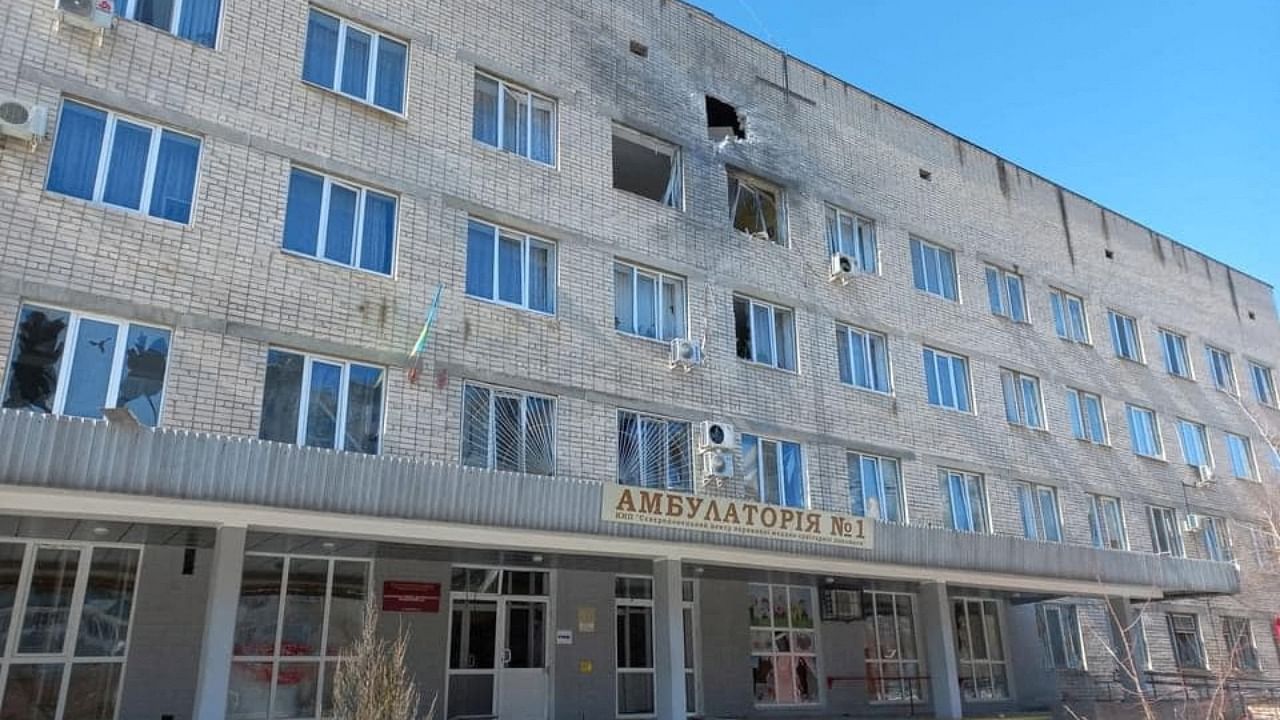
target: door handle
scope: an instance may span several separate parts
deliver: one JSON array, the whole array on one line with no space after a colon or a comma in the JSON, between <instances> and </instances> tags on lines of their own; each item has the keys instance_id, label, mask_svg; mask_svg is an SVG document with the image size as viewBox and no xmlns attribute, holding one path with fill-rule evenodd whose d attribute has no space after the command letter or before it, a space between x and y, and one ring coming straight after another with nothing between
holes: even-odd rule
<instances>
[{"instance_id":1,"label":"door handle","mask_svg":"<svg viewBox=\"0 0 1280 720\"><path fill-rule=\"evenodd\" d=\"M501 656L501 660L504 667L509 665L511 661L512 657L512 651L508 648L503 648Z\"/></svg>"}]
</instances>

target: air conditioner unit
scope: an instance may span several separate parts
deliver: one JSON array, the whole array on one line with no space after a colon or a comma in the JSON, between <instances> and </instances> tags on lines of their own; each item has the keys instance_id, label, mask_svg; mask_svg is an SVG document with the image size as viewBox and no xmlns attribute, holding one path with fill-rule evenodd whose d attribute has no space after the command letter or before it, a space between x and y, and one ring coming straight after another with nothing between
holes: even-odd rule
<instances>
[{"instance_id":1,"label":"air conditioner unit","mask_svg":"<svg viewBox=\"0 0 1280 720\"><path fill-rule=\"evenodd\" d=\"M836 251L831 257L830 278L831 282L837 282L842 285L847 284L855 274L857 266L853 257Z\"/></svg>"},{"instance_id":2,"label":"air conditioner unit","mask_svg":"<svg viewBox=\"0 0 1280 720\"><path fill-rule=\"evenodd\" d=\"M699 425L698 444L699 448L702 452L721 451L735 452L738 445L738 437L732 426L726 423L714 421L704 421Z\"/></svg>"},{"instance_id":3,"label":"air conditioner unit","mask_svg":"<svg viewBox=\"0 0 1280 720\"><path fill-rule=\"evenodd\" d=\"M703 358L701 346L690 340L683 338L676 338L671 341L670 348L670 358L669 362L671 369L679 368L688 371L702 363Z\"/></svg>"},{"instance_id":4,"label":"air conditioner unit","mask_svg":"<svg viewBox=\"0 0 1280 720\"><path fill-rule=\"evenodd\" d=\"M732 453L723 451L707 452L702 455L702 473L704 478L709 480L718 481L734 477L735 472L734 457Z\"/></svg>"},{"instance_id":5,"label":"air conditioner unit","mask_svg":"<svg viewBox=\"0 0 1280 720\"><path fill-rule=\"evenodd\" d=\"M845 622L857 620L863 618L861 595L859 591L854 590L827 588L822 591L821 599L820 616L822 620Z\"/></svg>"},{"instance_id":6,"label":"air conditioner unit","mask_svg":"<svg viewBox=\"0 0 1280 720\"><path fill-rule=\"evenodd\" d=\"M33 148L47 134L48 111L46 107L9 98L0 98L0 135L12 137L28 142Z\"/></svg>"},{"instance_id":7,"label":"air conditioner unit","mask_svg":"<svg viewBox=\"0 0 1280 720\"><path fill-rule=\"evenodd\" d=\"M1213 483L1215 479L1213 468L1208 465L1197 465L1195 469L1197 476L1196 487L1204 487Z\"/></svg>"},{"instance_id":8,"label":"air conditioner unit","mask_svg":"<svg viewBox=\"0 0 1280 720\"><path fill-rule=\"evenodd\" d=\"M1195 513L1188 512L1184 517L1184 530L1189 533L1199 532L1202 528L1202 520L1201 516Z\"/></svg>"},{"instance_id":9,"label":"air conditioner unit","mask_svg":"<svg viewBox=\"0 0 1280 720\"><path fill-rule=\"evenodd\" d=\"M59 23L65 23L77 27L94 31L102 32L113 27L115 20L115 5L118 0L55 0L59 16Z\"/></svg>"}]
</instances>

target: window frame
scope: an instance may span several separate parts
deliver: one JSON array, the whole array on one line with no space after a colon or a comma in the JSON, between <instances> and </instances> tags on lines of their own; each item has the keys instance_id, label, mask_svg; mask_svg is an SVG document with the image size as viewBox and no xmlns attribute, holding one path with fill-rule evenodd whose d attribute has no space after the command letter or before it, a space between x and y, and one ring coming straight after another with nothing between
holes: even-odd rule
<instances>
[{"instance_id":1,"label":"window frame","mask_svg":"<svg viewBox=\"0 0 1280 720\"><path fill-rule=\"evenodd\" d=\"M1233 672L1256 673L1261 672L1261 665L1255 636L1252 629L1252 624L1249 618L1234 616L1222 616L1223 639L1228 653L1228 664ZM1248 662L1241 662L1241 658L1248 658ZM1240 652L1241 648L1247 649L1247 652Z\"/></svg>"},{"instance_id":2,"label":"window frame","mask_svg":"<svg viewBox=\"0 0 1280 720\"><path fill-rule=\"evenodd\" d=\"M1130 549L1122 500L1118 497L1092 493L1085 493L1089 503L1089 516L1091 536L1091 541L1094 547L1102 549L1126 551ZM1108 516L1107 511L1108 506L1113 506L1115 510L1115 519L1118 524L1119 539L1119 546L1115 547L1117 538L1112 537L1112 530L1107 521Z\"/></svg>"},{"instance_id":3,"label":"window frame","mask_svg":"<svg viewBox=\"0 0 1280 720\"><path fill-rule=\"evenodd\" d=\"M46 167L44 191L57 196L87 203L96 207L109 208L153 220L183 227L192 227L197 215L205 150L204 137L126 113L122 113L98 104L63 96L57 115L57 124L61 126L67 102L106 114L103 128L93 191L88 199L50 188L55 160L58 156L58 137L60 133L56 127ZM185 222L151 214L150 207L152 203L161 143L165 132L197 142L188 218ZM120 121L145 129L150 133L149 143L138 209L108 202L104 199L116 135L115 131Z\"/></svg>"},{"instance_id":4,"label":"window frame","mask_svg":"<svg viewBox=\"0 0 1280 720\"><path fill-rule=\"evenodd\" d=\"M851 212L832 204L826 204L824 210L829 254L833 256L837 253L842 253L854 259L857 272L875 276L881 273L877 227L875 221L860 214ZM856 238L844 238L845 219L853 227ZM846 252L843 248L845 244L854 249L853 253ZM870 246L870 258L864 250L864 243ZM865 233L869 233L868 240Z\"/></svg>"},{"instance_id":5,"label":"window frame","mask_svg":"<svg viewBox=\"0 0 1280 720\"><path fill-rule=\"evenodd\" d=\"M1178 520L1178 514L1175 508L1161 506L1147 505L1147 512L1151 533L1153 554L1178 558L1186 558L1186 551ZM1169 545L1163 549L1161 545Z\"/></svg>"},{"instance_id":6,"label":"window frame","mask_svg":"<svg viewBox=\"0 0 1280 720\"><path fill-rule=\"evenodd\" d=\"M773 460L776 464L778 488L778 506L799 509L812 509L812 490L809 474L809 464L803 443L752 433L742 433L740 442L742 462L742 476L746 479L747 459L747 438L752 438L755 446L754 452L758 455L756 484L754 488L748 486L748 490L756 492L757 502L766 505L771 505L765 492L766 474L763 463L765 459L764 442L773 443L775 447ZM800 480L803 484L803 502L799 505L787 504L784 453L785 446L793 446L797 451L800 462Z\"/></svg>"},{"instance_id":7,"label":"window frame","mask_svg":"<svg viewBox=\"0 0 1280 720\"><path fill-rule=\"evenodd\" d=\"M1233 542L1229 522L1224 516L1202 515L1200 534L1204 543L1206 556L1209 560L1219 562L1234 562Z\"/></svg>"},{"instance_id":8,"label":"window frame","mask_svg":"<svg viewBox=\"0 0 1280 720\"><path fill-rule=\"evenodd\" d=\"M1204 424L1179 417L1177 423L1179 442L1184 461L1188 465L1194 467L1204 466L1211 468L1215 467L1215 461L1209 438L1208 428ZM1188 451L1188 432L1192 433L1199 445L1198 450L1203 453L1203 463L1193 463Z\"/></svg>"},{"instance_id":9,"label":"window frame","mask_svg":"<svg viewBox=\"0 0 1280 720\"><path fill-rule=\"evenodd\" d=\"M1000 373L1006 420L1011 425L1039 431L1047 431L1046 416L1040 379L1038 377L1007 368L1001 368ZM1034 408L1029 408L1027 394L1029 390L1033 393ZM1010 398L1010 381L1016 393ZM1032 423L1033 411L1037 422Z\"/></svg>"},{"instance_id":10,"label":"window frame","mask_svg":"<svg viewBox=\"0 0 1280 720\"><path fill-rule=\"evenodd\" d=\"M989 309L992 315L1004 318L1018 324L1030 325L1031 321L1027 299L1026 278L1021 274L990 263L984 266L984 274L987 290ZM1019 302L1014 305L1011 287L1016 282Z\"/></svg>"},{"instance_id":11,"label":"window frame","mask_svg":"<svg viewBox=\"0 0 1280 720\"><path fill-rule=\"evenodd\" d=\"M799 375L799 345L796 313L793 308L778 305L749 296L735 293L732 298L734 304L741 300L747 304L748 320L750 335L750 358L743 357L737 347L741 340L737 335L736 309L734 334L735 340L735 355L741 361ZM778 319L777 314L781 311L788 315L791 328L792 345L789 354L794 361L795 367L788 368L781 365L778 350L777 325ZM765 362L758 359L757 341L760 337L756 325L756 308L768 309L770 319L768 335L772 362Z\"/></svg>"},{"instance_id":12,"label":"window frame","mask_svg":"<svg viewBox=\"0 0 1280 720\"><path fill-rule=\"evenodd\" d=\"M1023 523L1024 537L1041 542L1065 543L1065 531L1058 489L1053 486L1018 480L1015 484L1015 496L1018 502L1020 517ZM1047 496L1051 505L1057 538L1049 537L1049 527L1045 520L1044 500ZM1023 499L1031 501L1029 507ZM1028 506L1031 512L1028 516Z\"/></svg>"},{"instance_id":13,"label":"window frame","mask_svg":"<svg viewBox=\"0 0 1280 720\"><path fill-rule=\"evenodd\" d=\"M842 375L844 366L840 361L847 356L850 373L850 382L845 382L841 375L840 382L845 386L882 395L890 396L895 394L893 361L887 334L836 321L838 363ZM874 376L879 373L873 360L871 347L875 339L879 340L883 349L884 359L884 367L883 390L876 387ZM855 349L859 350L865 367L872 382L872 387L858 384L853 362ZM862 337L861 343L855 340L855 336Z\"/></svg>"},{"instance_id":14,"label":"window frame","mask_svg":"<svg viewBox=\"0 0 1280 720\"><path fill-rule=\"evenodd\" d=\"M1166 460L1165 451L1159 417L1155 410L1130 403L1126 403L1126 416L1129 423L1131 448L1135 454L1141 457L1157 460ZM1151 440L1154 445L1154 454L1143 453L1139 448L1141 444L1137 432L1137 425L1134 421L1135 413L1148 415L1151 419Z\"/></svg>"},{"instance_id":15,"label":"window frame","mask_svg":"<svg viewBox=\"0 0 1280 720\"><path fill-rule=\"evenodd\" d=\"M484 71L477 67L474 72L474 78L484 78L497 84L497 96L496 117L497 127L494 144L476 137L474 127L475 101L473 88L472 109L473 122L472 141L480 144L533 162L552 169L559 169L560 153L560 111L558 99L536 91L526 86L509 81L495 74ZM527 151L523 154L505 147L505 105L508 92L515 95L523 94L530 110L527 114L525 131L529 140ZM551 107L551 119L550 124L552 136L550 146L552 157L550 163L533 156L533 110L535 97Z\"/></svg>"},{"instance_id":16,"label":"window frame","mask_svg":"<svg viewBox=\"0 0 1280 720\"><path fill-rule=\"evenodd\" d=\"M790 238L785 188L769 180L731 166L725 166L726 180L729 190L734 191L728 206L730 225L734 232L754 240L761 231L750 233L737 227L736 222L739 205L743 196L744 186L748 192L757 196L756 206L762 211L760 219L765 225L767 231L767 221L763 214L763 205L758 198L761 193L771 195L776 213L774 223L778 237L760 238L765 241L786 248L790 248Z\"/></svg>"},{"instance_id":17,"label":"window frame","mask_svg":"<svg viewBox=\"0 0 1280 720\"><path fill-rule=\"evenodd\" d=\"M156 411L156 427L163 426L165 402L172 365L171 358L175 328L93 313L85 313L61 306L22 301L19 305L11 338L9 355L5 359L3 384L0 384L0 402L7 398L10 385L15 376L10 370L17 348L23 310L29 308L68 314L68 321L64 336L62 353L58 361L57 382L49 414L56 416L65 416L65 408L81 324L85 320L118 326L103 408L118 408L120 384L123 377L130 330L135 326L168 333L169 339L160 391L161 401ZM101 420L104 418L84 418L92 420Z\"/></svg>"},{"instance_id":18,"label":"window frame","mask_svg":"<svg viewBox=\"0 0 1280 720\"><path fill-rule=\"evenodd\" d=\"M617 431L615 435L619 446L615 452L616 471L615 480L618 484L631 487L654 488L670 492L680 492L696 494L698 490L698 482L696 462L693 445L695 429L693 423L684 420L619 408L616 413ZM644 468L643 463L645 452L643 448L637 450L641 459L641 484L632 486L622 482L623 472L623 461L621 448L623 420L624 415L634 416L639 442L643 445L646 436L641 429L643 421L663 423L664 471L661 485L647 485L643 483ZM675 460L671 455L671 428L673 424L684 425L686 434L685 448L686 464L685 473L690 482L690 487L686 489L672 486L670 482L671 466Z\"/></svg>"},{"instance_id":19,"label":"window frame","mask_svg":"<svg viewBox=\"0 0 1280 720\"><path fill-rule=\"evenodd\" d=\"M379 276L393 278L397 275L401 228L400 215L401 197L397 195L302 166L291 166L285 192L286 206L286 215L281 238L281 250L290 255ZM319 206L319 226L316 238L316 255L284 246L288 226L287 222L289 189L295 172L311 176L322 181L321 202ZM389 199L394 203L394 229L391 240L390 267L387 273L362 266L365 241L365 214L369 194ZM329 212L333 186L356 192L356 212L353 220L354 228L352 254L352 264L344 263L326 256L330 216Z\"/></svg>"},{"instance_id":20,"label":"window frame","mask_svg":"<svg viewBox=\"0 0 1280 720\"><path fill-rule=\"evenodd\" d=\"M214 30L214 42L210 45L206 45L191 38L186 38L179 34L182 12L186 3L191 0L171 0L172 7L170 24L168 28L162 28L136 19L137 7L139 0L116 0L117 5L116 17L150 27L184 41L216 51L220 49L225 13L225 1L219 0L218 15Z\"/></svg>"},{"instance_id":21,"label":"window frame","mask_svg":"<svg viewBox=\"0 0 1280 720\"><path fill-rule=\"evenodd\" d=\"M384 452L388 396L387 388L388 368L371 364L300 351L281 346L268 346L268 359L271 352L275 352L298 356L304 360L299 399L297 425L294 442L288 443L300 448L327 449L342 452L350 452L364 455L381 456ZM372 454L357 450L346 450L346 430L350 389L350 373L352 366L379 371L381 375L382 389L379 405L378 450ZM310 403L312 370L314 362L340 366L340 388L335 423L335 441L340 441L341 447L323 448L306 445L306 433L309 420L308 411ZM261 439L263 415L267 390L264 376L263 391L263 403L259 408L259 439Z\"/></svg>"},{"instance_id":22,"label":"window frame","mask_svg":"<svg viewBox=\"0 0 1280 720\"><path fill-rule=\"evenodd\" d=\"M921 349L926 379L925 385L927 402L930 406L970 415L976 414L972 378L969 357L960 355L926 345ZM950 405L943 403L942 383L943 373L939 372L938 359L946 360L949 369L947 383L955 403ZM963 394L956 390L956 367L961 368L965 386ZM930 397L930 380L935 378L938 398L937 404ZM934 358L930 361L930 354Z\"/></svg>"},{"instance_id":23,"label":"window frame","mask_svg":"<svg viewBox=\"0 0 1280 720\"><path fill-rule=\"evenodd\" d=\"M1272 408L1280 407L1280 399L1277 395L1274 372L1271 367L1251 360L1246 360L1248 366L1255 399L1259 404Z\"/></svg>"},{"instance_id":24,"label":"window frame","mask_svg":"<svg viewBox=\"0 0 1280 720\"><path fill-rule=\"evenodd\" d=\"M464 272L469 276L470 261L470 232L472 225L480 225L492 229L492 242L493 260L489 276L493 294L489 297L471 293L464 276L463 293L466 297L504 307L516 309L547 317L557 317L559 310L559 244L554 241L472 216L467 218L467 240ZM504 235L521 242L521 299L519 303L501 299L501 243ZM530 252L535 245L543 246L548 252L549 262L547 284L551 309L544 310L533 307L530 303L531 294L531 271Z\"/></svg>"},{"instance_id":25,"label":"window frame","mask_svg":"<svg viewBox=\"0 0 1280 720\"><path fill-rule=\"evenodd\" d=\"M15 537L5 537L0 544L21 546L22 550L13 607L9 617L2 621L7 623L6 643L0 646L0 703L4 702L10 670L16 666L61 666L54 719L61 720L65 715L71 675L77 665L118 665L121 669L116 681L113 705L118 718L137 619L139 589L146 552L145 545L116 542L96 542ZM136 551L127 630L123 646L117 655L79 655L77 649L95 551L99 549ZM77 564L60 652L20 652L19 643L31 597L37 554L42 550L77 552Z\"/></svg>"},{"instance_id":26,"label":"window frame","mask_svg":"<svg viewBox=\"0 0 1280 720\"><path fill-rule=\"evenodd\" d=\"M1114 354L1119 359L1146 365L1146 355L1137 318L1113 309L1108 309L1108 317ZM1122 352L1122 344L1131 344L1134 355L1130 356ZM1128 336L1122 338L1122 334Z\"/></svg>"},{"instance_id":27,"label":"window frame","mask_svg":"<svg viewBox=\"0 0 1280 720\"><path fill-rule=\"evenodd\" d=\"M1077 440L1098 446L1109 447L1111 443L1104 399L1101 395L1069 386L1066 390L1068 416L1069 422L1072 426L1072 436ZM1088 403L1091 399L1096 401L1098 409L1099 429L1101 434L1098 439L1094 439L1093 430L1088 411ZM1076 425L1079 421L1079 433Z\"/></svg>"},{"instance_id":28,"label":"window frame","mask_svg":"<svg viewBox=\"0 0 1280 720\"><path fill-rule=\"evenodd\" d=\"M1073 604L1054 602L1037 603L1037 619L1042 643L1046 653L1046 663L1050 669L1063 670L1088 671L1088 665L1082 630L1079 622L1077 606ZM1065 644L1061 649L1062 662L1059 662L1059 653L1053 646L1053 636L1049 631L1052 625L1057 625L1059 636ZM1050 613L1056 614L1056 618L1051 619Z\"/></svg>"},{"instance_id":29,"label":"window frame","mask_svg":"<svg viewBox=\"0 0 1280 720\"><path fill-rule=\"evenodd\" d=\"M628 573L615 573L613 638L615 643L614 682L614 701L615 717L633 719L656 718L656 630L653 611L655 603L653 591L653 577L649 575ZM686 717L698 715L701 702L700 672L701 666L701 645L698 629L699 589L697 580L685 578L682 582L682 623L687 618L691 620L692 628L682 628L686 642L692 638L692 647L688 649L694 664L692 668L686 663L684 669L686 681ZM648 667L621 667L616 661L616 649L620 647L621 639L617 634L617 620L618 610L623 607L648 610L649 623L650 663ZM621 676L626 674L650 675L655 678L653 703L655 712L623 713L618 707ZM649 582L648 598L623 597L617 593L617 580ZM694 706L689 709L688 702L691 698Z\"/></svg>"},{"instance_id":30,"label":"window frame","mask_svg":"<svg viewBox=\"0 0 1280 720\"><path fill-rule=\"evenodd\" d=\"M1280 559L1280 540L1275 532L1268 528L1255 525L1247 525L1251 538L1253 560L1259 571L1264 572L1274 572L1273 568Z\"/></svg>"},{"instance_id":31,"label":"window frame","mask_svg":"<svg viewBox=\"0 0 1280 720\"><path fill-rule=\"evenodd\" d=\"M1231 353L1217 346L1206 343L1205 348L1209 366L1208 375L1215 389L1235 396L1239 396L1239 386L1234 367L1234 363ZM1225 370L1225 383L1219 381L1219 369ZM1222 362L1220 367L1218 360L1219 356Z\"/></svg>"},{"instance_id":32,"label":"window frame","mask_svg":"<svg viewBox=\"0 0 1280 720\"><path fill-rule=\"evenodd\" d=\"M974 702L999 702L1009 699L1012 695L1012 679L1009 670L1009 654L1006 645L1008 627L1002 616L1002 604L995 599L969 596L953 596L949 599L951 603L953 620L959 617L965 617L964 627L968 636L969 657L965 660L965 654L961 652L959 632L957 626L955 655L958 670L968 663L975 679L980 667L986 667L986 676L991 682L994 691L997 665L1003 673L1005 694L1001 696L982 697L975 687L972 696L966 694L966 690L961 683L960 692L963 700ZM978 605L983 627L982 634L986 651L985 656L979 660L975 652L976 647L972 640L973 634L968 609L973 604ZM994 618L999 636L999 659L991 659L992 649L987 641L990 636L986 626L988 616L987 607L991 608L990 617ZM963 615L955 611L957 604L965 609Z\"/></svg>"},{"instance_id":33,"label":"window frame","mask_svg":"<svg viewBox=\"0 0 1280 720\"><path fill-rule=\"evenodd\" d=\"M1157 327L1166 372L1172 376L1193 381L1196 379L1188 348L1188 336L1166 327Z\"/></svg>"},{"instance_id":34,"label":"window frame","mask_svg":"<svg viewBox=\"0 0 1280 720\"><path fill-rule=\"evenodd\" d=\"M1167 623L1170 635L1171 648L1176 667L1181 670L1209 670L1209 665L1198 615L1194 613L1166 613ZM1197 657L1193 664L1184 664L1184 659L1178 649L1178 635L1189 635L1194 642L1194 647ZM1178 629L1176 619L1190 619L1193 625L1191 629Z\"/></svg>"},{"instance_id":35,"label":"window frame","mask_svg":"<svg viewBox=\"0 0 1280 720\"><path fill-rule=\"evenodd\" d=\"M926 692L921 692L929 681L921 671L925 666L922 656L920 623L916 593L867 589L863 591L862 605L867 614L864 623L865 627L867 655L864 660L864 666L867 670L867 700L873 705L897 705L923 702ZM889 606L894 636L894 648L896 652L890 657L873 655L872 641L877 649L881 644L879 637L883 625L881 607L882 603ZM898 610L898 600L906 598L912 616L908 620L915 646L913 657L905 659L901 651L903 619ZM909 696L886 697L887 681L905 682ZM883 670L887 667L897 668L891 676ZM909 675L903 671L913 665L916 670ZM878 671L873 673L873 665Z\"/></svg>"},{"instance_id":36,"label":"window frame","mask_svg":"<svg viewBox=\"0 0 1280 720\"><path fill-rule=\"evenodd\" d=\"M614 330L621 334L649 341L668 344L674 339L688 339L690 321L688 279L682 276L615 258L613 262L612 272L615 309L619 290L617 276L620 269L629 270L631 281L631 323L634 328L630 330L619 326L619 318L615 317ZM656 335L652 337L637 332L639 299L639 284L636 279L641 276L653 279L655 290L655 325ZM666 338L665 313L661 310L665 305L665 289L667 280L676 282L683 291L681 302L683 312L680 321L682 325L681 332Z\"/></svg>"},{"instance_id":37,"label":"window frame","mask_svg":"<svg viewBox=\"0 0 1280 720\"><path fill-rule=\"evenodd\" d=\"M301 83L332 93L352 101L402 119L407 117L411 62L411 43L406 40L309 3L306 26L309 30L312 14L324 15L339 23L334 62L333 87L327 86L306 77L306 31L303 40ZM404 47L404 67L401 89L402 108L398 110L377 104L375 100L378 76L378 57L384 40ZM365 75L368 97L360 97L341 89L346 52L346 41L349 28L370 36L368 65Z\"/></svg>"},{"instance_id":38,"label":"window frame","mask_svg":"<svg viewBox=\"0 0 1280 720\"><path fill-rule=\"evenodd\" d=\"M686 191L684 177L684 155L682 146L615 122L612 126L611 141L618 138L634 145L646 148L658 154L665 155L670 158L671 166L669 173L667 188L663 199L657 199L620 187L616 183L616 172L611 184L612 188L633 196L639 197L683 213L686 207Z\"/></svg>"},{"instance_id":39,"label":"window frame","mask_svg":"<svg viewBox=\"0 0 1280 720\"><path fill-rule=\"evenodd\" d=\"M558 396L549 395L479 382L464 380L462 384L459 454L461 466L496 472L514 472L533 474L528 469L528 450L526 441L528 434L528 399L535 398L550 401L551 413L551 436L549 440L551 452L551 469L546 476L553 477L557 475L560 458L558 450L560 404ZM520 457L521 469L510 471L497 469L497 438L496 399L500 396L519 399L520 405ZM467 390L472 387L488 391L488 424L486 430L486 465L482 468L466 463L467 416L466 407Z\"/></svg>"},{"instance_id":40,"label":"window frame","mask_svg":"<svg viewBox=\"0 0 1280 720\"><path fill-rule=\"evenodd\" d=\"M990 495L984 475L957 469L942 468L940 472L947 497L951 519L951 527L954 531L978 534L993 534L993 527L990 509ZM964 497L964 503L970 512L963 526L960 522L960 508L956 505L953 484L958 478ZM974 484L977 488L979 495L976 504L972 496ZM973 514L976 507L981 517Z\"/></svg>"},{"instance_id":41,"label":"window frame","mask_svg":"<svg viewBox=\"0 0 1280 720\"><path fill-rule=\"evenodd\" d=\"M1260 482L1261 477L1251 438L1247 436L1227 431L1224 434L1228 452L1228 459L1231 465L1233 475L1236 479ZM1242 475L1237 464L1237 459L1244 460L1244 474ZM1240 447L1240 456L1238 459L1235 444Z\"/></svg>"},{"instance_id":42,"label":"window frame","mask_svg":"<svg viewBox=\"0 0 1280 720\"><path fill-rule=\"evenodd\" d=\"M958 263L955 250L913 235L909 239L909 249L912 257L913 275L913 286L920 292L958 304L962 304L962 293L960 285ZM936 257L936 271L930 278L929 267L929 252ZM947 294L948 283L945 271L950 268L950 284L954 297ZM930 281L937 282L938 290L930 289Z\"/></svg>"},{"instance_id":43,"label":"window frame","mask_svg":"<svg viewBox=\"0 0 1280 720\"><path fill-rule=\"evenodd\" d=\"M876 469L875 487L877 491L875 499L879 509L875 518L883 522L909 526L910 521L902 462L900 458L855 451L846 452L847 482L850 494L850 514L859 517L871 517L869 504L868 485L862 471L863 460L874 461ZM885 463L891 463L896 466L897 484L897 504L899 517L895 519L888 519L884 510L889 494L885 487ZM858 482L861 498L855 494L853 486L854 478L850 468L856 461L858 469ZM863 512L857 512L860 504Z\"/></svg>"},{"instance_id":44,"label":"window frame","mask_svg":"<svg viewBox=\"0 0 1280 720\"><path fill-rule=\"evenodd\" d=\"M754 606L750 614L747 631L749 638L755 638L757 633L768 632L771 637L771 650L758 650L751 643L749 656L754 673L756 657L768 657L776 668L779 658L807 658L812 662L813 674L818 686L814 689L815 699L810 702L779 702L776 697L773 702L763 702L755 698L755 689L752 690L754 708L810 708L820 706L826 702L821 661L823 657L820 642L821 625L817 615L817 593L813 586L779 583L747 583L747 596L750 601L759 596L756 588L765 588L771 603L777 589L784 591L787 599L788 616L787 625L779 626L776 622L776 613L771 612L768 625L755 623ZM790 620L790 611L793 605L790 599L794 591L800 591L809 598L810 627L793 627ZM795 650L788 638L789 650L779 651L775 643L781 626L781 634L790 636L797 630L812 636L812 647L810 651L802 652Z\"/></svg>"},{"instance_id":45,"label":"window frame","mask_svg":"<svg viewBox=\"0 0 1280 720\"><path fill-rule=\"evenodd\" d=\"M1092 345L1091 330L1084 299L1080 296L1057 288L1051 288L1050 293L1051 314L1053 315L1055 332L1059 338L1065 341L1085 345ZM1070 309L1073 303L1079 306L1080 327L1076 329Z\"/></svg>"}]
</instances>

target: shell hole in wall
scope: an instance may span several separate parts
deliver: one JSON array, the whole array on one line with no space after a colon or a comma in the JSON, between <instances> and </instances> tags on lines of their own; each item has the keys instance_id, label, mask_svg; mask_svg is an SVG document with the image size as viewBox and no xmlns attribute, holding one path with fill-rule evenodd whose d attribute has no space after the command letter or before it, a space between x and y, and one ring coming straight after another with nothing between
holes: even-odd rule
<instances>
[{"instance_id":1,"label":"shell hole in wall","mask_svg":"<svg viewBox=\"0 0 1280 720\"><path fill-rule=\"evenodd\" d=\"M742 117L734 106L707 94L705 99L708 134L709 139L718 142L725 139L736 140L746 140L746 132Z\"/></svg>"}]
</instances>

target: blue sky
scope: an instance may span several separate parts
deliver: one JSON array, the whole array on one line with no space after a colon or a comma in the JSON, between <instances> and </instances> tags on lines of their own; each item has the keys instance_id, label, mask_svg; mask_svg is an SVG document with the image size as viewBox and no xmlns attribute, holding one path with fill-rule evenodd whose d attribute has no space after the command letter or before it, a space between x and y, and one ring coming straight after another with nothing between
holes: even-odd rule
<instances>
[{"instance_id":1,"label":"blue sky","mask_svg":"<svg viewBox=\"0 0 1280 720\"><path fill-rule=\"evenodd\" d=\"M718 17L796 56L1164 234L1280 287L1280 3L1275 0L929 0L691 0Z\"/></svg>"}]
</instances>

